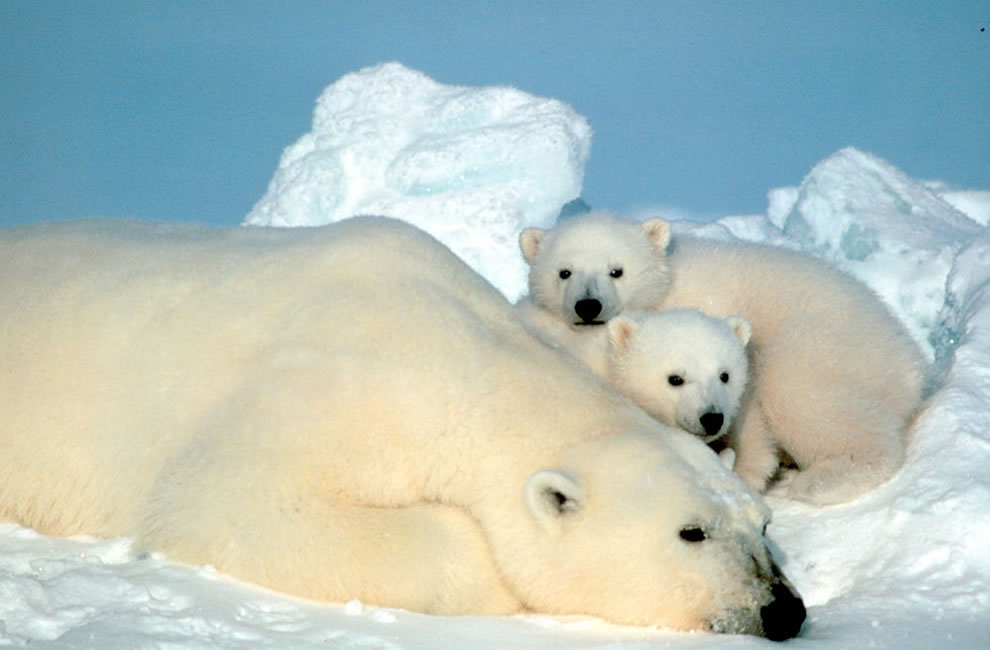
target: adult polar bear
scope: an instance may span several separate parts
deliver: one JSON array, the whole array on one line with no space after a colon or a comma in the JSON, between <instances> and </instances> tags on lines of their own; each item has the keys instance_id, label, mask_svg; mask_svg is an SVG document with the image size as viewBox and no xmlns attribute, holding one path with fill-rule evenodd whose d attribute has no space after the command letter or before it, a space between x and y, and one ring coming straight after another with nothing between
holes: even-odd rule
<instances>
[{"instance_id":1,"label":"adult polar bear","mask_svg":"<svg viewBox=\"0 0 990 650\"><path fill-rule=\"evenodd\" d=\"M740 314L751 323L751 392L740 411L729 443L736 453L735 469L751 486L762 491L779 466L781 452L801 469L787 488L792 497L820 505L848 501L891 477L904 461L907 428L920 405L926 364L906 330L869 289L844 273L811 257L771 246L680 237L671 242L670 223L658 218L636 224L604 213L592 213L565 222L548 231L533 228L522 231L519 244L530 269L530 294L517 304L518 313L535 333L573 351L596 341L586 333L625 310L653 310L693 307L719 319Z\"/></svg>"},{"instance_id":2,"label":"adult polar bear","mask_svg":"<svg viewBox=\"0 0 990 650\"><path fill-rule=\"evenodd\" d=\"M381 218L360 218L317 229L212 231L193 227L84 222L12 229L0 235L0 515L50 534L135 535L138 545L189 563L211 563L231 575L305 597L335 601L351 599L436 613L504 614L520 611L591 614L621 623L761 634L782 639L798 633L805 608L781 576L763 542L767 508L699 442L657 423L571 360L530 337L502 296L440 244L411 226Z\"/></svg>"}]
</instances>

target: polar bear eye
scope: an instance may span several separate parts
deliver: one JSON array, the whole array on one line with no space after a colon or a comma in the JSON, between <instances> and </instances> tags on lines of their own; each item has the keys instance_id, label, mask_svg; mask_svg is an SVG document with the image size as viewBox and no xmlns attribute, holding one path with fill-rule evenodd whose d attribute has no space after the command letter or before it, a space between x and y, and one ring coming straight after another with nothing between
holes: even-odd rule
<instances>
[{"instance_id":1,"label":"polar bear eye","mask_svg":"<svg viewBox=\"0 0 990 650\"><path fill-rule=\"evenodd\" d=\"M558 274L560 279L564 280L568 279L571 275L571 271L567 269L561 269Z\"/></svg>"},{"instance_id":2,"label":"polar bear eye","mask_svg":"<svg viewBox=\"0 0 990 650\"><path fill-rule=\"evenodd\" d=\"M695 543L705 541L708 536L702 528L697 526L689 526L682 529L679 534L681 539L687 542Z\"/></svg>"},{"instance_id":3,"label":"polar bear eye","mask_svg":"<svg viewBox=\"0 0 990 650\"><path fill-rule=\"evenodd\" d=\"M720 374L720 379L722 383L729 383L730 377L729 373L725 372L724 372Z\"/></svg>"},{"instance_id":4,"label":"polar bear eye","mask_svg":"<svg viewBox=\"0 0 990 650\"><path fill-rule=\"evenodd\" d=\"M671 386L678 387L684 384L684 378L677 374L668 376L668 382Z\"/></svg>"},{"instance_id":5,"label":"polar bear eye","mask_svg":"<svg viewBox=\"0 0 990 650\"><path fill-rule=\"evenodd\" d=\"M617 279L622 277L623 273L623 269L619 267L610 270L609 274L613 279Z\"/></svg>"}]
</instances>

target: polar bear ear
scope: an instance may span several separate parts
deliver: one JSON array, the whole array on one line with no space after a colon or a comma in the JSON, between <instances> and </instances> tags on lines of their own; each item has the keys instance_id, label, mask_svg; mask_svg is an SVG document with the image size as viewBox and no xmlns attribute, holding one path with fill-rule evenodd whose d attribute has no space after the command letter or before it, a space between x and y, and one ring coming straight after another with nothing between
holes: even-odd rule
<instances>
[{"instance_id":1,"label":"polar bear ear","mask_svg":"<svg viewBox=\"0 0 990 650\"><path fill-rule=\"evenodd\" d=\"M609 353L612 358L616 359L620 359L624 357L628 350L630 340L639 326L633 321L621 316L610 319L607 324L608 342Z\"/></svg>"},{"instance_id":2,"label":"polar bear ear","mask_svg":"<svg viewBox=\"0 0 990 650\"><path fill-rule=\"evenodd\" d=\"M528 264L532 264L539 247L539 244L546 231L532 226L521 231L519 238L519 245L525 260Z\"/></svg>"},{"instance_id":3,"label":"polar bear ear","mask_svg":"<svg viewBox=\"0 0 990 650\"><path fill-rule=\"evenodd\" d=\"M642 226L645 233L657 252L662 253L666 250L671 238L671 231L669 222L660 218L654 218L643 222Z\"/></svg>"},{"instance_id":4,"label":"polar bear ear","mask_svg":"<svg viewBox=\"0 0 990 650\"><path fill-rule=\"evenodd\" d=\"M751 338L752 330L751 325L748 320L741 316L733 315L734 316L729 316L725 319L730 328L732 329L744 347L748 344Z\"/></svg>"},{"instance_id":5,"label":"polar bear ear","mask_svg":"<svg viewBox=\"0 0 990 650\"><path fill-rule=\"evenodd\" d=\"M562 518L580 511L584 508L585 497L583 488L571 474L557 470L539 470L531 475L525 486L525 499L528 510L538 523L545 526L552 525Z\"/></svg>"}]
</instances>

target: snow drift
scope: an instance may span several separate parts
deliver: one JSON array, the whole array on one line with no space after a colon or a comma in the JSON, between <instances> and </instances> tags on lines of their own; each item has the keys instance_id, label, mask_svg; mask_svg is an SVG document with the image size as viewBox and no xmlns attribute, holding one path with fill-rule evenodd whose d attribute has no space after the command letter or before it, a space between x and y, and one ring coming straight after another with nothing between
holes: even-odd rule
<instances>
[{"instance_id":1,"label":"snow drift","mask_svg":"<svg viewBox=\"0 0 990 650\"><path fill-rule=\"evenodd\" d=\"M244 220L247 225L306 226L327 224L358 214L386 215L406 220L429 232L474 266L490 266L517 255L516 235L524 225L550 225L564 204L580 195L583 171L590 152L591 130L584 118L559 101L535 97L510 87L473 88L444 85L395 62L350 73L326 89L317 102L311 131L285 150L266 194ZM525 274L519 267L491 279L506 294L518 295L525 286Z\"/></svg>"},{"instance_id":2,"label":"snow drift","mask_svg":"<svg viewBox=\"0 0 990 650\"><path fill-rule=\"evenodd\" d=\"M819 509L770 495L776 519L769 532L783 569L806 599L810 614L801 637L788 642L793 647L983 648L990 634L990 394L990 192L960 190L910 178L885 160L846 148L816 165L798 186L771 190L767 215L730 216L709 224L676 223L675 232L767 242L810 252L851 271L876 290L910 328L938 369L928 405L917 420L904 468L891 481L850 504ZM509 88L451 88L392 63L346 76L326 90L317 107L313 130L285 152L266 195L245 221L250 224L311 225L341 219L353 212L376 212L407 219L439 237L513 299L524 289L525 267L514 240L522 225L550 226L561 205L578 195L591 135L585 121L557 101L536 99ZM0 525L0 643L44 643L49 647L409 647L456 648L711 647L712 636L621 628L582 618L439 618L360 605L324 605L302 602L234 582L208 568L178 566L159 556L132 558L129 540L50 539L11 524ZM721 647L764 647L762 639L718 637Z\"/></svg>"}]
</instances>

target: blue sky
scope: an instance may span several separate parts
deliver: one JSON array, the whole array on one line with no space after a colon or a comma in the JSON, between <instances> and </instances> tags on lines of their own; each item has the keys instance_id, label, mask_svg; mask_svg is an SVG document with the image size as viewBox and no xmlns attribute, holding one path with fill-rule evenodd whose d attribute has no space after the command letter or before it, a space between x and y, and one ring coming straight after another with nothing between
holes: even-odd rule
<instances>
[{"instance_id":1,"label":"blue sky","mask_svg":"<svg viewBox=\"0 0 990 650\"><path fill-rule=\"evenodd\" d=\"M309 130L314 102L322 89L347 72L395 59L444 83L475 86L501 84L565 101L587 117L595 132L583 193L592 206L623 211L655 206L674 207L699 218L765 211L767 189L798 183L816 162L848 144L879 155L913 176L990 190L990 5L989 1L901 2L625 2L617 0L565 2L390 1L250 2L0 0L0 225L69 217L125 216L234 225L263 194L283 148Z\"/></svg>"}]
</instances>

